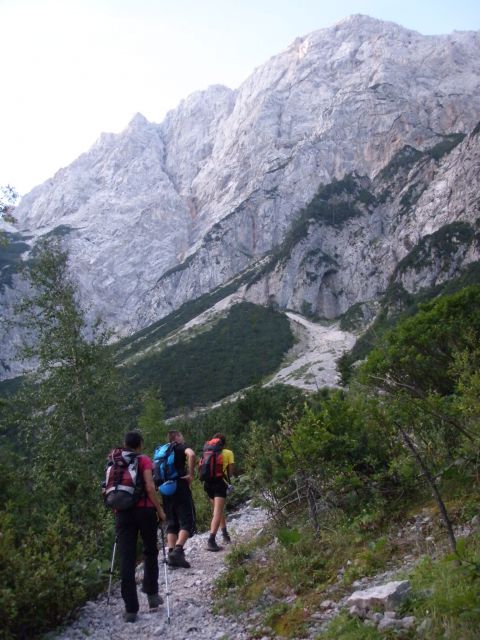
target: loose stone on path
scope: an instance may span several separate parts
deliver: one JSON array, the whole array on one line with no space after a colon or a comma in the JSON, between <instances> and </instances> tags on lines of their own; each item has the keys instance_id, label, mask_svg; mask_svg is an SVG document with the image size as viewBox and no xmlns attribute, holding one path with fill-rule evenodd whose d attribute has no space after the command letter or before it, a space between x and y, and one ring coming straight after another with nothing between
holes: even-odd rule
<instances>
[{"instance_id":1,"label":"loose stone on path","mask_svg":"<svg viewBox=\"0 0 480 640\"><path fill-rule=\"evenodd\" d=\"M131 640L138 637L147 640L161 637L174 640L198 640L231 638L237 640L247 640L249 635L246 629L234 619L212 613L212 590L214 580L224 568L224 560L228 545L220 552L206 551L208 532L194 537L186 544L186 557L192 565L191 569L167 569L170 592L170 610L171 622L167 625L167 610L165 594L163 558L161 549L159 555L159 592L165 602L156 610L150 611L146 596L137 584L140 607L137 623L127 623L123 621L124 606L118 582L113 587L108 606L106 593L96 600L87 602L81 609L77 620L62 630L49 634L50 640L78 640L92 637L96 640L109 640L113 636L118 640ZM263 510L247 504L235 514L228 526L233 542L250 538L265 525L267 515ZM140 569L137 573L137 582L141 579L142 573Z\"/></svg>"}]
</instances>

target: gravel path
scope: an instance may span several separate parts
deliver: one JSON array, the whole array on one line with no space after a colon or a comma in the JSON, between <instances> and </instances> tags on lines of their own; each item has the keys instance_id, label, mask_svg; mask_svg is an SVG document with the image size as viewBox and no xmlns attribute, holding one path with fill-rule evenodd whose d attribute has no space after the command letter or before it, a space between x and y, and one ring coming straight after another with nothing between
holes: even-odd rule
<instances>
[{"instance_id":1,"label":"gravel path","mask_svg":"<svg viewBox=\"0 0 480 640\"><path fill-rule=\"evenodd\" d=\"M77 620L61 631L48 636L53 640L76 640L90 638L97 640L109 640L113 637L117 640L147 639L154 638L200 640L247 640L249 635L241 623L232 618L214 615L211 610L212 583L224 566L224 557L229 548L217 553L206 551L207 533L196 536L187 542L186 557L192 565L191 569L167 569L170 589L170 605L171 623L167 624L167 608L165 603L155 611L149 612L147 600L137 583L140 607L137 623L124 623L122 616L124 607L118 583L113 586L109 606L104 593L97 600L89 602L81 609ZM233 542L249 539L263 527L267 517L264 511L247 504L242 509L228 517L229 531ZM162 555L160 551L160 593L165 600L164 566L161 562ZM142 574L140 567L136 575L138 584Z\"/></svg>"}]
</instances>

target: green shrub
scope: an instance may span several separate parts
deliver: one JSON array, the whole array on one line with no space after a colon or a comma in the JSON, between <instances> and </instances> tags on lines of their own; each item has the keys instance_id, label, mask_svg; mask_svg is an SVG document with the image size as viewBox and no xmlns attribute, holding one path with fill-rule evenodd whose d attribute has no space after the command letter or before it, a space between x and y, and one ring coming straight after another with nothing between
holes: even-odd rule
<instances>
[{"instance_id":1,"label":"green shrub","mask_svg":"<svg viewBox=\"0 0 480 640\"><path fill-rule=\"evenodd\" d=\"M5 638L30 639L60 623L77 607L90 597L97 593L105 581L109 565L108 557L105 551L105 541L85 532L79 524L70 521L65 509L60 509L57 516L51 519L42 534L31 527L21 539L16 540L14 524L10 515L4 513L0 514L1 534L0 539L0 617L5 627Z\"/></svg>"},{"instance_id":2,"label":"green shrub","mask_svg":"<svg viewBox=\"0 0 480 640\"><path fill-rule=\"evenodd\" d=\"M203 532L209 529L212 516L212 509L211 504L207 495L203 488L203 484L198 481L194 481L192 484L192 494L195 506L196 518L196 524L198 532Z\"/></svg>"},{"instance_id":3,"label":"green shrub","mask_svg":"<svg viewBox=\"0 0 480 640\"><path fill-rule=\"evenodd\" d=\"M445 296L424 305L416 315L405 320L386 336L382 344L370 354L367 363L360 369L362 379L386 387L392 387L388 380L414 389L418 395L434 391L442 395L452 393L455 385L455 376L452 371L455 355L458 351L469 348L473 335L477 341L480 334L480 285L467 287L455 295Z\"/></svg>"}]
</instances>

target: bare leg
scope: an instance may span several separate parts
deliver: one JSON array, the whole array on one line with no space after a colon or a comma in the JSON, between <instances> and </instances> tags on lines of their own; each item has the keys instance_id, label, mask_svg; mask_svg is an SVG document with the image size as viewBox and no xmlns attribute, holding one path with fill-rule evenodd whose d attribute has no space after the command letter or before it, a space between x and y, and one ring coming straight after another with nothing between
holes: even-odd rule
<instances>
[{"instance_id":1,"label":"bare leg","mask_svg":"<svg viewBox=\"0 0 480 640\"><path fill-rule=\"evenodd\" d=\"M187 541L189 537L189 532L186 530L181 529L183 530L180 530L176 544L180 545L183 547Z\"/></svg>"},{"instance_id":2,"label":"bare leg","mask_svg":"<svg viewBox=\"0 0 480 640\"><path fill-rule=\"evenodd\" d=\"M224 516L223 514L225 502L225 498L221 497L215 497L213 501L213 515L211 523L210 532L211 536L215 536L218 530L221 523L223 517L224 521Z\"/></svg>"},{"instance_id":3,"label":"bare leg","mask_svg":"<svg viewBox=\"0 0 480 640\"><path fill-rule=\"evenodd\" d=\"M220 523L220 527L221 529L225 529L226 527L226 518L224 513L223 511ZM212 514L213 516L214 506L214 500L212 499L210 499L210 501L212 505Z\"/></svg>"}]
</instances>

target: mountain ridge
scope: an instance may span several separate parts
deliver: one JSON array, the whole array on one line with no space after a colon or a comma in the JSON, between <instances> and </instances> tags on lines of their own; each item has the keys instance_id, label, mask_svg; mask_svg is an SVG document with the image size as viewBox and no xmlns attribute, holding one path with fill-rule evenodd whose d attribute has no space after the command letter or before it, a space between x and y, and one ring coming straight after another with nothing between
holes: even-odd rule
<instances>
[{"instance_id":1,"label":"mountain ridge","mask_svg":"<svg viewBox=\"0 0 480 640\"><path fill-rule=\"evenodd\" d=\"M215 85L186 97L158 126L137 113L122 134L103 134L91 149L21 200L17 213L19 231L36 239L62 225L62 232L84 299L92 299L93 307L122 337L158 321L185 303L228 282L282 245L295 221L316 197L320 187L340 182L350 175L378 187L384 169L407 146L424 155L450 138L471 133L477 123L480 92L480 33L458 32L443 36L425 36L394 24L356 14L332 26L296 39L289 47L257 68L237 90ZM299 253L297 266L283 269L248 292L248 300L298 312L307 310L321 317L334 318L360 302L377 297L386 286L387 274L355 269L367 249L351 239L358 221L351 215L346 230L324 229L304 256ZM418 245L417 208L426 221L422 233L429 234L440 226L425 201L428 196L447 207L445 222L463 218L458 203L466 194L445 177L453 193L446 197L437 179L437 192L425 186L445 161L454 174L447 155L433 160L423 173L402 175L404 194L375 208L372 219L365 211L359 219L371 219L378 231L357 231L368 242L383 238L381 227L387 225L395 232L386 266L389 275L406 253L403 244ZM310 250L319 252L328 243L336 242L336 251L322 253L341 265L338 276L321 265L309 265L310 285L305 286L306 271L298 268ZM477 157L469 159L471 192L478 182ZM460 150L449 149L461 167ZM467 260L478 259L474 246ZM365 261L381 260L381 251ZM344 233L343 244L334 239ZM352 279L358 292L352 293Z\"/></svg>"}]
</instances>

